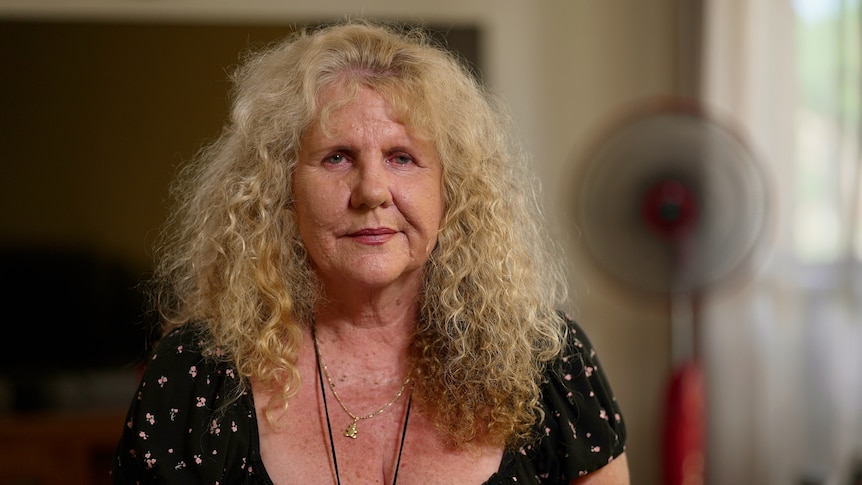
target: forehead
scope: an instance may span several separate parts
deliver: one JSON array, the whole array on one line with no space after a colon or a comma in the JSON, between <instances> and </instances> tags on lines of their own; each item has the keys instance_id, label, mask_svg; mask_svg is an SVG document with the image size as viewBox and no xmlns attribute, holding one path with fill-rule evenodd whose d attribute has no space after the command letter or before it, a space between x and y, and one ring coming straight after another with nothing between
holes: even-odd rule
<instances>
[{"instance_id":1,"label":"forehead","mask_svg":"<svg viewBox=\"0 0 862 485\"><path fill-rule=\"evenodd\" d=\"M334 86L321 91L319 98L318 119L324 120L332 113L338 112L346 108L363 110L382 115L390 121L401 122L401 117L397 113L388 97L383 93L366 86L358 86L354 88L339 86Z\"/></svg>"},{"instance_id":2,"label":"forehead","mask_svg":"<svg viewBox=\"0 0 862 485\"><path fill-rule=\"evenodd\" d=\"M426 117L421 115L420 100L411 98L408 94L394 87L387 86L383 87L372 86L356 81L348 81L330 85L320 90L316 99L316 109L317 113L306 132L320 130L326 133L338 120L334 119L342 109L358 103L371 111L383 114L382 121L390 121L402 125L412 138L432 146L436 145L427 125L417 121Z\"/></svg>"}]
</instances>

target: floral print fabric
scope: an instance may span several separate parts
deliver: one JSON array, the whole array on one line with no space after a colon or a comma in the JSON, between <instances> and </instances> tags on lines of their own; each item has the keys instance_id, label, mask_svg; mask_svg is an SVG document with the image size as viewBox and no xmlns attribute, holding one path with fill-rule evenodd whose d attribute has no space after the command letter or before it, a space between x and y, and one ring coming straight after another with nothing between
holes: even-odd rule
<instances>
[{"instance_id":1,"label":"floral print fabric","mask_svg":"<svg viewBox=\"0 0 862 485\"><path fill-rule=\"evenodd\" d=\"M146 367L130 407L122 434L115 451L111 473L114 484L145 484L272 485L260 457L257 423L252 396L246 392L238 396L239 379L231 365L208 359L202 354L195 332L183 326L161 340ZM626 433L623 418L592 346L580 327L567 317L571 329L567 357L561 357L548 369L542 397L546 417L538 426L542 437L531 446L505 453L498 472L490 477L485 485L563 484L606 465L625 450Z\"/></svg>"}]
</instances>

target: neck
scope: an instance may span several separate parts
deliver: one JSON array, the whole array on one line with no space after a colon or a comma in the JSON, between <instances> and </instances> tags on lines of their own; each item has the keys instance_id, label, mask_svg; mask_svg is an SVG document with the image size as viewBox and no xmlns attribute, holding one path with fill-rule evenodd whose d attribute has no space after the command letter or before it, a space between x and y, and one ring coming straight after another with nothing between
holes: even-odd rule
<instances>
[{"instance_id":1,"label":"neck","mask_svg":"<svg viewBox=\"0 0 862 485\"><path fill-rule=\"evenodd\" d=\"M390 298L379 298L357 299L324 297L323 302L315 308L315 318L319 324L324 322L345 323L353 327L361 327L370 328L382 326L395 326L406 323L411 324L415 322L419 309L419 296L414 294L405 294L403 295L394 295Z\"/></svg>"},{"instance_id":2,"label":"neck","mask_svg":"<svg viewBox=\"0 0 862 485\"><path fill-rule=\"evenodd\" d=\"M315 328L318 350L323 356L331 374L340 387L353 388L351 396L361 396L377 392L387 394L401 385L406 377L411 365L410 350L413 334L395 330L387 331L387 326L371 329L354 329L346 327L338 327L334 328L317 324Z\"/></svg>"},{"instance_id":3,"label":"neck","mask_svg":"<svg viewBox=\"0 0 862 485\"><path fill-rule=\"evenodd\" d=\"M416 330L416 307L378 308L367 308L362 313L346 313L339 307L329 305L318 309L314 322L318 340L322 347L324 355L338 354L355 362L379 362L383 365L392 366L388 360L405 361ZM327 351L327 349L338 349L335 351Z\"/></svg>"},{"instance_id":4,"label":"neck","mask_svg":"<svg viewBox=\"0 0 862 485\"><path fill-rule=\"evenodd\" d=\"M373 325L379 322L391 322L409 316L411 320L416 314L423 290L423 280L420 272L414 272L386 285L378 286L346 283L341 279L333 281L322 280L324 292L323 303L314 309L319 319L323 315L330 315L338 318L351 320L354 325Z\"/></svg>"}]
</instances>

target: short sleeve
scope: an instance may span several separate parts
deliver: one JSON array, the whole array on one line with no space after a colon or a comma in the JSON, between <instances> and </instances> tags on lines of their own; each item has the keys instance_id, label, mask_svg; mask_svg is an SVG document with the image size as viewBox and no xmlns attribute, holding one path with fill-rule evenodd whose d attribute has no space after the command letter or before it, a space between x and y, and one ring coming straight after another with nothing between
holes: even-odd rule
<instances>
[{"instance_id":1,"label":"short sleeve","mask_svg":"<svg viewBox=\"0 0 862 485\"><path fill-rule=\"evenodd\" d=\"M195 333L182 327L160 341L146 367L129 409L121 437L115 451L111 472L113 483L168 484L182 484L253 483L256 459L251 443L256 434L256 420L253 414L253 405L248 405L246 399L234 399L224 406L225 398L237 392L239 380L232 368L202 356Z\"/></svg>"},{"instance_id":2,"label":"short sleeve","mask_svg":"<svg viewBox=\"0 0 862 485\"><path fill-rule=\"evenodd\" d=\"M499 483L516 483L567 484L573 479L590 473L608 464L625 451L626 441L626 430L623 416L595 350L581 327L568 316L564 316L569 332L566 350L548 369L542 392L544 419L539 425L540 439L535 443L511 454L504 464Z\"/></svg>"}]
</instances>

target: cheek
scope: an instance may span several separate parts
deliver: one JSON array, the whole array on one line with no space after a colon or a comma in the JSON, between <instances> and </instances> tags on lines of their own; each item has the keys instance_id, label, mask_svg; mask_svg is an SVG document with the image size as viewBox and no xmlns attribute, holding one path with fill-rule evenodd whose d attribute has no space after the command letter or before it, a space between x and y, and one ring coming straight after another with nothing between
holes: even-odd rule
<instances>
[{"instance_id":1,"label":"cheek","mask_svg":"<svg viewBox=\"0 0 862 485\"><path fill-rule=\"evenodd\" d=\"M443 195L440 190L436 185L428 185L422 193L423 195L415 197L413 201L418 216L422 230L432 246L439 230L443 224L445 202L444 204Z\"/></svg>"},{"instance_id":2,"label":"cheek","mask_svg":"<svg viewBox=\"0 0 862 485\"><path fill-rule=\"evenodd\" d=\"M432 191L428 202L429 206L429 210L435 214L436 220L435 230L442 228L446 210L445 193L445 189L441 180L438 178L432 186L433 193Z\"/></svg>"},{"instance_id":3,"label":"cheek","mask_svg":"<svg viewBox=\"0 0 862 485\"><path fill-rule=\"evenodd\" d=\"M442 197L436 197L432 200L429 200L429 213L434 214L433 218L429 221L429 225L436 231L442 228L445 211L445 206Z\"/></svg>"},{"instance_id":4,"label":"cheek","mask_svg":"<svg viewBox=\"0 0 862 485\"><path fill-rule=\"evenodd\" d=\"M344 208L343 196L337 186L329 186L322 188L315 188L315 186L306 186L295 191L295 203L297 222L299 228L304 238L319 235L314 233L337 223Z\"/></svg>"},{"instance_id":5,"label":"cheek","mask_svg":"<svg viewBox=\"0 0 862 485\"><path fill-rule=\"evenodd\" d=\"M296 222L298 228L303 238L308 237L308 231L310 227L317 225L316 220L319 216L315 213L315 209L320 204L315 200L314 191L308 189L307 181L301 178L297 178L294 182L294 186L293 190L294 196L294 203Z\"/></svg>"}]
</instances>

